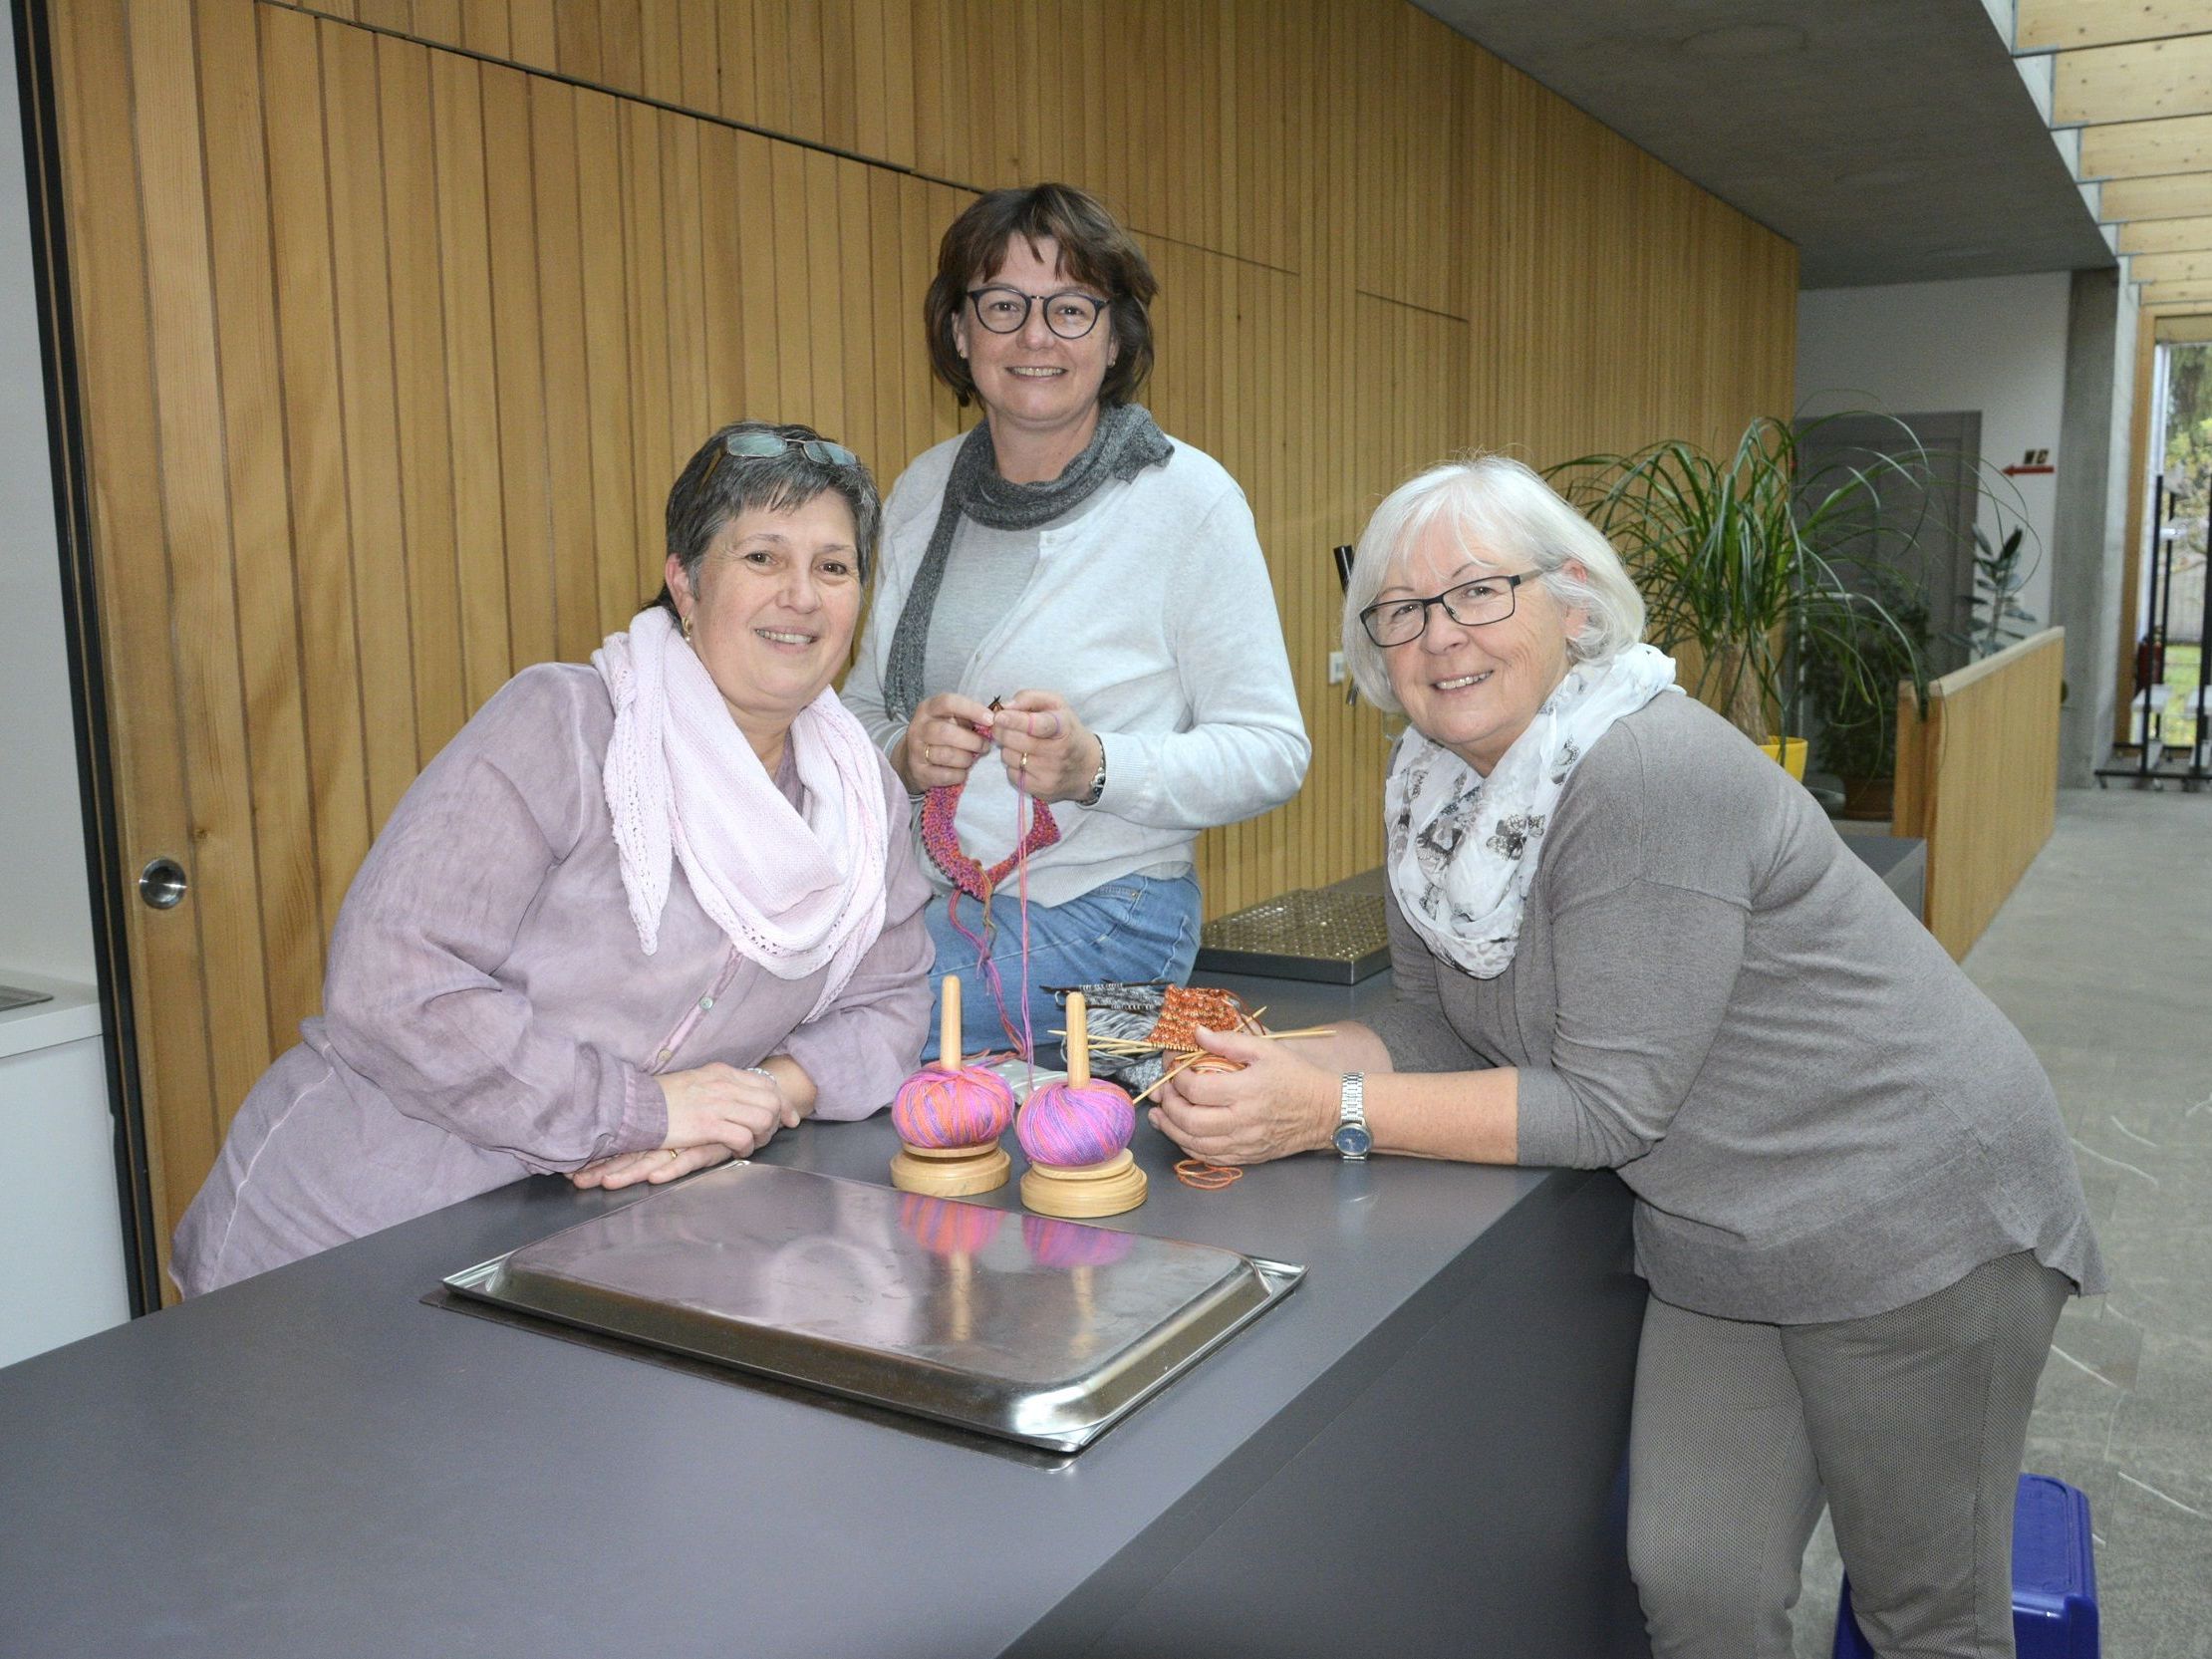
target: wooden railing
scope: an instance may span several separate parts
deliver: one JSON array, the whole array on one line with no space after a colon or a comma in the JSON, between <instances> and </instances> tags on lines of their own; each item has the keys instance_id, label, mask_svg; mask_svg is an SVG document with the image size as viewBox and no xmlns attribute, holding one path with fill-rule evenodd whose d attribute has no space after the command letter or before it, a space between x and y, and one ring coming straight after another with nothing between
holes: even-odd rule
<instances>
[{"instance_id":1,"label":"wooden railing","mask_svg":"<svg viewBox=\"0 0 2212 1659\"><path fill-rule=\"evenodd\" d=\"M2054 627L1932 683L1926 718L1921 719L1907 689L1899 703L1894 834L1924 838L1927 844L1925 922L1955 959L1964 959L2053 832L2065 630Z\"/></svg>"}]
</instances>

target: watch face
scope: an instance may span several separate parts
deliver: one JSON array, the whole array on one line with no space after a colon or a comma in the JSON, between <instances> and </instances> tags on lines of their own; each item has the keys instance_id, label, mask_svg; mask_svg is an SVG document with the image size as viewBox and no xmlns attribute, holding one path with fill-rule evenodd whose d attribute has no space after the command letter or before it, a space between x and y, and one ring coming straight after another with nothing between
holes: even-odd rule
<instances>
[{"instance_id":1,"label":"watch face","mask_svg":"<svg viewBox=\"0 0 2212 1659\"><path fill-rule=\"evenodd\" d=\"M1344 1123L1336 1129L1333 1139L1334 1146L1341 1155L1348 1158L1365 1158L1372 1149L1372 1137L1367 1129L1356 1124Z\"/></svg>"}]
</instances>

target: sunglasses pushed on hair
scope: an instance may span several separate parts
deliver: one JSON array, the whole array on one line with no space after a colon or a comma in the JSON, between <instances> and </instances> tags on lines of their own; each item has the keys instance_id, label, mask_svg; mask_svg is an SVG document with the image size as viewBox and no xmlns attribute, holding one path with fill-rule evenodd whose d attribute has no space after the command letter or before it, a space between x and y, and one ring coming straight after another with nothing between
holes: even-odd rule
<instances>
[{"instance_id":1,"label":"sunglasses pushed on hair","mask_svg":"<svg viewBox=\"0 0 2212 1659\"><path fill-rule=\"evenodd\" d=\"M773 431L734 432L723 438L720 450L710 462L703 478L711 478L723 454L740 459L779 459L789 448L796 448L807 458L819 464L841 468L857 468L860 463L856 454L847 447L826 439L791 437Z\"/></svg>"}]
</instances>

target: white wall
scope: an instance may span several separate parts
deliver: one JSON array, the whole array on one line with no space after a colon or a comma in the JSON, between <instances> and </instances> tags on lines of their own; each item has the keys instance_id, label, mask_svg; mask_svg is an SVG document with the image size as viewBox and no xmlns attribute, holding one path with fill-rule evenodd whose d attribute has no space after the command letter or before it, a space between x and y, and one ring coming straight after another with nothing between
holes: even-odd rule
<instances>
[{"instance_id":1,"label":"white wall","mask_svg":"<svg viewBox=\"0 0 2212 1659\"><path fill-rule=\"evenodd\" d=\"M94 944L62 616L55 521L36 311L19 99L12 31L0 27L0 451L8 460L0 470L0 982L15 968L90 984L95 976Z\"/></svg>"},{"instance_id":2,"label":"white wall","mask_svg":"<svg viewBox=\"0 0 2212 1659\"><path fill-rule=\"evenodd\" d=\"M1973 411L1982 415L1982 457L1991 467L2017 463L2030 448L2048 448L2057 466L2068 464L2060 442L2067 360L2070 275L2058 273L1949 282L1805 291L1799 296L1797 389L1800 415L1865 407L1897 415ZM2014 477L2029 530L2028 547L2041 550L2022 601L2041 623L2051 620L2052 569L2065 551L2055 546L2056 475ZM1994 544L2002 539L1993 504L1985 494L1981 525Z\"/></svg>"}]
</instances>

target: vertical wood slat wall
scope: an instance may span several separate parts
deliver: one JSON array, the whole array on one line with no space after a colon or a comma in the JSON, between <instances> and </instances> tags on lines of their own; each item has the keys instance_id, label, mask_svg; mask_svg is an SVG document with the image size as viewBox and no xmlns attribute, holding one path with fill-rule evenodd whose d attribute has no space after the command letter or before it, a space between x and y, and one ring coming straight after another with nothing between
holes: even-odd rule
<instances>
[{"instance_id":1,"label":"vertical wood slat wall","mask_svg":"<svg viewBox=\"0 0 2212 1659\"><path fill-rule=\"evenodd\" d=\"M714 423L743 414L810 421L862 451L884 482L967 418L929 378L917 320L939 233L977 188L1054 176L1095 188L1139 231L1163 278L1152 405L1165 428L1218 456L1253 500L1316 756L1299 800L1201 843L1209 914L1355 872L1380 856L1381 720L1324 681L1339 618L1330 546L1354 538L1375 498L1417 467L1465 446L1503 447L1537 464L1677 434L1710 441L1792 402L1796 251L1402 0L75 0L54 10L68 218L126 869L166 852L187 864L192 897L172 913L134 909L134 977L163 1232L195 1191L245 1090L318 1001L323 946L355 867L414 774L515 668L589 653L658 583L660 502L678 464Z\"/></svg>"},{"instance_id":2,"label":"vertical wood slat wall","mask_svg":"<svg viewBox=\"0 0 2212 1659\"><path fill-rule=\"evenodd\" d=\"M1924 922L1955 959L1962 961L1990 924L2055 830L2064 629L2053 627L1931 683L1927 719L1918 718L1909 697L1900 697L1894 833L1926 840Z\"/></svg>"}]
</instances>

